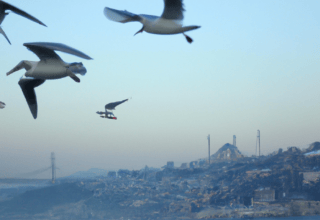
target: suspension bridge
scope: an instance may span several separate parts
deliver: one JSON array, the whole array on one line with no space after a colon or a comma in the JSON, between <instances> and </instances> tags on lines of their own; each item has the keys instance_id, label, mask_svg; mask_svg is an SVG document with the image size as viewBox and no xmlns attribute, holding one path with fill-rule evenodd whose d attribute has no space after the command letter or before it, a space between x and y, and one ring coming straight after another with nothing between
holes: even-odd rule
<instances>
[{"instance_id":1,"label":"suspension bridge","mask_svg":"<svg viewBox=\"0 0 320 220\"><path fill-rule=\"evenodd\" d=\"M44 168L36 170L31 172L20 174L17 176L20 178L30 178L31 176L35 176L40 174L42 173L49 172L47 171L51 170L52 178L52 183L55 183L56 179L56 169L60 169L55 166L55 155L53 151L51 154L51 166Z\"/></svg>"}]
</instances>

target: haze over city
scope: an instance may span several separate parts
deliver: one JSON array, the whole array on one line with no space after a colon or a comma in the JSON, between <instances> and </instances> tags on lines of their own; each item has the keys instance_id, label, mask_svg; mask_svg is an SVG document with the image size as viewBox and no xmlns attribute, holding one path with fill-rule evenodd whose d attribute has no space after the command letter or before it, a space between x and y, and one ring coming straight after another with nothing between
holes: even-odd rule
<instances>
[{"instance_id":1,"label":"haze over city","mask_svg":"<svg viewBox=\"0 0 320 220\"><path fill-rule=\"evenodd\" d=\"M232 143L232 136L237 135L237 146L241 152L251 155L255 153L256 133L259 128L261 132L261 145L263 154L291 146L305 147L319 139L320 80L319 47L320 1L277 0L259 1L250 0L228 1L197 1L185 0L185 25L201 25L200 29L187 33L195 41L189 45L182 35L163 36L144 33L133 36L141 27L140 23L121 24L109 21L102 13L105 6L136 13L161 15L164 1L131 0L111 1L98 0L93 3L88 1L36 0L30 1L10 0L10 3L32 14L46 24L46 28L10 12L2 26L13 45L8 44L4 37L0 36L0 58L1 62L0 87L0 101L6 102L6 107L0 110L0 178L13 177L50 166L50 152L56 152L57 178L95 167L108 170L127 169L141 169L146 165L159 168L171 160L177 164L207 157L207 135L211 134L211 153L215 152L226 143ZM59 52L59 56L67 62L81 62L88 68L79 85L69 78L55 81L49 80L36 89L38 104L38 118L34 121L17 81L26 71L21 70L7 77L6 73L22 60L39 61L37 57L22 44L26 42L54 42L66 44L91 56L94 60L86 60ZM115 109L114 113L118 119L113 121L100 118L95 112L103 110L106 103L132 98ZM37 176L37 178L50 178L50 172Z\"/></svg>"}]
</instances>

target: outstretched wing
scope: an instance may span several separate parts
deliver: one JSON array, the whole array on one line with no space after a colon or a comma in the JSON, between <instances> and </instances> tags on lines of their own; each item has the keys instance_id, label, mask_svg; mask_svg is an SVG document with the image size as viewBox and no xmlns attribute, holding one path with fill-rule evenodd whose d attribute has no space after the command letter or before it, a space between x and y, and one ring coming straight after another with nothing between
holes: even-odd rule
<instances>
[{"instance_id":1,"label":"outstretched wing","mask_svg":"<svg viewBox=\"0 0 320 220\"><path fill-rule=\"evenodd\" d=\"M183 0L164 0L165 7L162 15L161 16L162 18L167 19L182 20L183 18L183 12L185 11L183 3Z\"/></svg>"},{"instance_id":2,"label":"outstretched wing","mask_svg":"<svg viewBox=\"0 0 320 220\"><path fill-rule=\"evenodd\" d=\"M0 28L0 32L6 39L9 43L11 46L11 43L7 36L1 27Z\"/></svg>"},{"instance_id":3,"label":"outstretched wing","mask_svg":"<svg viewBox=\"0 0 320 220\"><path fill-rule=\"evenodd\" d=\"M18 8L3 1L0 1L0 9L2 8L1 12L2 11L3 12L7 10L11 10L11 11L28 19L35 22L40 24L41 25L46 26L46 25L36 18L25 12L26 11L21 10Z\"/></svg>"},{"instance_id":4,"label":"outstretched wing","mask_svg":"<svg viewBox=\"0 0 320 220\"><path fill-rule=\"evenodd\" d=\"M115 107L127 101L128 101L128 99L124 99L126 100L116 102L110 103L106 105L105 104L105 109L107 109L111 110L115 109Z\"/></svg>"},{"instance_id":5,"label":"outstretched wing","mask_svg":"<svg viewBox=\"0 0 320 220\"><path fill-rule=\"evenodd\" d=\"M37 117L37 102L36 95L34 89L35 87L39 86L45 82L45 80L37 79L20 78L19 84L21 88L27 102L30 110L35 120Z\"/></svg>"},{"instance_id":6,"label":"outstretched wing","mask_svg":"<svg viewBox=\"0 0 320 220\"><path fill-rule=\"evenodd\" d=\"M50 59L48 58L60 60L62 59L52 50L41 46L31 45L24 43L26 44L22 44L25 46L31 51L36 54L39 58L41 60Z\"/></svg>"},{"instance_id":7,"label":"outstretched wing","mask_svg":"<svg viewBox=\"0 0 320 220\"><path fill-rule=\"evenodd\" d=\"M141 21L142 18L138 15L134 14L124 10L124 11L117 10L106 7L105 7L104 11L104 15L110 20L117 22L124 23L136 21Z\"/></svg>"},{"instance_id":8,"label":"outstretched wing","mask_svg":"<svg viewBox=\"0 0 320 220\"><path fill-rule=\"evenodd\" d=\"M53 51L55 50L63 52L70 54L86 59L91 60L89 59L93 59L80 51L66 45L58 43L38 42L34 42L36 43L24 43L23 45L25 46L33 52L42 60L42 59L51 58L62 59Z\"/></svg>"}]
</instances>

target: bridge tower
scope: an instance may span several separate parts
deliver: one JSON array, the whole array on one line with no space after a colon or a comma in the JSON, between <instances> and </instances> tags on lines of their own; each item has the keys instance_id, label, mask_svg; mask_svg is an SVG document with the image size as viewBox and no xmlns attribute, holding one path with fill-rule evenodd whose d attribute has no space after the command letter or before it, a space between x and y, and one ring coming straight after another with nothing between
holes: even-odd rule
<instances>
[{"instance_id":1,"label":"bridge tower","mask_svg":"<svg viewBox=\"0 0 320 220\"><path fill-rule=\"evenodd\" d=\"M258 149L257 148L259 147L259 159L260 157L260 130L257 130L257 134L256 145L256 157L257 155L257 151Z\"/></svg>"},{"instance_id":2,"label":"bridge tower","mask_svg":"<svg viewBox=\"0 0 320 220\"><path fill-rule=\"evenodd\" d=\"M56 176L55 175L55 169L56 171L55 162L55 155L53 151L51 154L51 161L52 175L52 183L55 183Z\"/></svg>"},{"instance_id":3,"label":"bridge tower","mask_svg":"<svg viewBox=\"0 0 320 220\"><path fill-rule=\"evenodd\" d=\"M210 161L211 163L210 158L210 133L207 137L208 141L208 158L209 168L210 166Z\"/></svg>"}]
</instances>

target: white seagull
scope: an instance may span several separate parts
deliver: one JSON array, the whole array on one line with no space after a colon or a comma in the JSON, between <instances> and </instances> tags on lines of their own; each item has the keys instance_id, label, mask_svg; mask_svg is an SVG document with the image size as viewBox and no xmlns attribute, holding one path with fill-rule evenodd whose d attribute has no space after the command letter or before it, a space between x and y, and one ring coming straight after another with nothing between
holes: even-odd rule
<instances>
[{"instance_id":1,"label":"white seagull","mask_svg":"<svg viewBox=\"0 0 320 220\"><path fill-rule=\"evenodd\" d=\"M0 101L0 109L1 109L5 108L6 104L5 103Z\"/></svg>"},{"instance_id":2,"label":"white seagull","mask_svg":"<svg viewBox=\"0 0 320 220\"><path fill-rule=\"evenodd\" d=\"M79 63L66 63L54 52L55 50L71 54L88 60L92 59L92 58L81 52L64 44L56 43L36 42L38 43L24 43L23 45L25 46L39 57L40 61L37 62L24 60L7 73L7 76L14 72L15 72L24 68L27 72L20 78L19 83L20 86L34 118L35 120L37 117L37 104L36 95L34 89L35 87L39 86L45 82L45 80L58 79L63 78L68 76L72 78L75 82L80 82L80 80L75 74L86 75L86 69L81 62Z\"/></svg>"},{"instance_id":3,"label":"white seagull","mask_svg":"<svg viewBox=\"0 0 320 220\"><path fill-rule=\"evenodd\" d=\"M0 24L1 25L4 19L9 13L5 12L8 10L9 10L28 19L40 24L44 26L47 26L37 19L24 11L23 11L16 7L5 2L0 0ZM0 33L6 38L9 43L10 45L11 43L3 30L0 26Z\"/></svg>"},{"instance_id":4,"label":"white seagull","mask_svg":"<svg viewBox=\"0 0 320 220\"><path fill-rule=\"evenodd\" d=\"M109 8L105 6L104 12L105 16L109 19L113 21L124 23L135 21L137 21L143 24L142 29L138 31L135 35L144 31L154 34L168 35L173 34L178 34L182 33L186 38L189 43L192 43L192 39L184 33L188 31L200 28L200 26L182 26L183 14L184 9L183 0L164 0L165 7L161 17L150 15L146 15L142 14L138 15L131 13L127 11L122 11Z\"/></svg>"}]
</instances>

